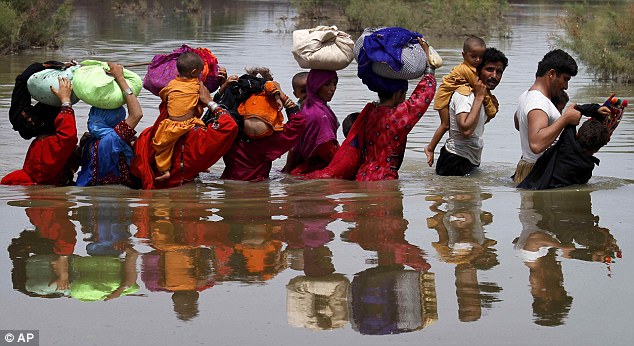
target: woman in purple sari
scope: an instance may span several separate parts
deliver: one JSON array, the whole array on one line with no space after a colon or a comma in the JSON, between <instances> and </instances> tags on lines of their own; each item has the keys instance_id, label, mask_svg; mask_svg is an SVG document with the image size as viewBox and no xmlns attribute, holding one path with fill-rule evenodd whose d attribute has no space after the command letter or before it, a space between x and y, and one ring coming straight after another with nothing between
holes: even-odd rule
<instances>
[{"instance_id":1,"label":"woman in purple sari","mask_svg":"<svg viewBox=\"0 0 634 346\"><path fill-rule=\"evenodd\" d=\"M307 95L302 107L301 111L305 118L306 124L304 135L300 137L294 148L289 151L284 171L294 175L306 174L326 167L332 159L339 146L336 133L339 123L334 113L327 104L332 98L336 90L338 79L336 71L314 69L309 72L307 80Z\"/></svg>"}]
</instances>

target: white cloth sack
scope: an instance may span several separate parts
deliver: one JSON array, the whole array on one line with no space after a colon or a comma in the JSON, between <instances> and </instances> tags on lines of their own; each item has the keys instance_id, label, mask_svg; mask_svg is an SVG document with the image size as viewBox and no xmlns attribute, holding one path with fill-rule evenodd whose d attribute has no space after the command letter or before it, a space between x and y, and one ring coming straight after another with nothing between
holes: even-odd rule
<instances>
[{"instance_id":1,"label":"white cloth sack","mask_svg":"<svg viewBox=\"0 0 634 346\"><path fill-rule=\"evenodd\" d=\"M338 30L336 26L320 26L310 29L294 30L293 35L292 53L301 68L312 69L337 70L345 69L351 63L354 58L354 42L347 33Z\"/></svg>"},{"instance_id":2,"label":"white cloth sack","mask_svg":"<svg viewBox=\"0 0 634 346\"><path fill-rule=\"evenodd\" d=\"M39 102L52 106L61 106L61 102L57 96L51 91L50 87L52 86L57 90L59 90L59 82L58 77L65 77L72 81L74 71L80 67L78 66L72 66L63 70L57 69L46 69L31 75L27 81L27 88L32 98ZM74 104L80 100L73 91L71 94L71 102Z\"/></svg>"}]
</instances>

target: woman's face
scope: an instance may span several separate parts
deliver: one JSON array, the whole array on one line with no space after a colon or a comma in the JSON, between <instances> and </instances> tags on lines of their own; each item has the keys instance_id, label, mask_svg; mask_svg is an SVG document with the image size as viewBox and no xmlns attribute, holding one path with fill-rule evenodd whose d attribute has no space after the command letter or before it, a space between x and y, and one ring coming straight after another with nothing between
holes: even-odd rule
<instances>
[{"instance_id":1,"label":"woman's face","mask_svg":"<svg viewBox=\"0 0 634 346\"><path fill-rule=\"evenodd\" d=\"M327 102L331 101L333 97L337 87L338 79L336 76L328 81L317 90L317 94L320 98L326 102Z\"/></svg>"}]
</instances>

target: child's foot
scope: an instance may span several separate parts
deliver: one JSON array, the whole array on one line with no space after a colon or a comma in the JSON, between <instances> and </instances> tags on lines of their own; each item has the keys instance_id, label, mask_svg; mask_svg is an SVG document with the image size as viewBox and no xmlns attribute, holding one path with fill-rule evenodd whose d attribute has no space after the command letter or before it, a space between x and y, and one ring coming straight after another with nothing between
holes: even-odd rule
<instances>
[{"instance_id":1,"label":"child's foot","mask_svg":"<svg viewBox=\"0 0 634 346\"><path fill-rule=\"evenodd\" d=\"M157 181L163 181L169 179L171 175L169 171L163 171L165 172L161 172L161 174L154 179Z\"/></svg>"},{"instance_id":2,"label":"child's foot","mask_svg":"<svg viewBox=\"0 0 634 346\"><path fill-rule=\"evenodd\" d=\"M433 165L434 159L434 151L429 148L429 146L425 146L425 147L424 151L427 158L427 162L430 167Z\"/></svg>"}]
</instances>

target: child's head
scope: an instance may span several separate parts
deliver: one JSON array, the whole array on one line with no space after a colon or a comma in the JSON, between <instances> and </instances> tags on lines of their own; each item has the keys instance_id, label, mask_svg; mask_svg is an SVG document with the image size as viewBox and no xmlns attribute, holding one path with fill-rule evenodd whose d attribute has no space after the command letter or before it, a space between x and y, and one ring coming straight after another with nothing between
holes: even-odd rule
<instances>
[{"instance_id":1,"label":"child's head","mask_svg":"<svg viewBox=\"0 0 634 346\"><path fill-rule=\"evenodd\" d=\"M565 90L561 90L559 94L558 95L551 98L551 102L553 103L560 113L562 113L565 107L569 100L569 96Z\"/></svg>"},{"instance_id":2,"label":"child's head","mask_svg":"<svg viewBox=\"0 0 634 346\"><path fill-rule=\"evenodd\" d=\"M185 52L180 55L177 61L177 68L178 72L181 77L190 78L199 78L200 75L204 67L204 62L200 56L193 52Z\"/></svg>"},{"instance_id":3,"label":"child's head","mask_svg":"<svg viewBox=\"0 0 634 346\"><path fill-rule=\"evenodd\" d=\"M342 128L344 136L346 138L352 126L360 113L358 112L354 112L346 116L342 124Z\"/></svg>"},{"instance_id":4,"label":"child's head","mask_svg":"<svg viewBox=\"0 0 634 346\"><path fill-rule=\"evenodd\" d=\"M476 68L480 63L485 51L486 47L485 41L481 38L476 36L470 36L464 41L462 55L464 60L470 65Z\"/></svg>"},{"instance_id":5,"label":"child's head","mask_svg":"<svg viewBox=\"0 0 634 346\"><path fill-rule=\"evenodd\" d=\"M608 143L609 139L609 132L607 127L600 121L593 119L589 119L582 124L577 133L577 141L583 150L591 154L595 153L602 147Z\"/></svg>"},{"instance_id":6,"label":"child's head","mask_svg":"<svg viewBox=\"0 0 634 346\"><path fill-rule=\"evenodd\" d=\"M292 81L293 94L301 103L306 97L307 92L306 91L306 86L307 82L308 72L299 72L293 76Z\"/></svg>"}]
</instances>

